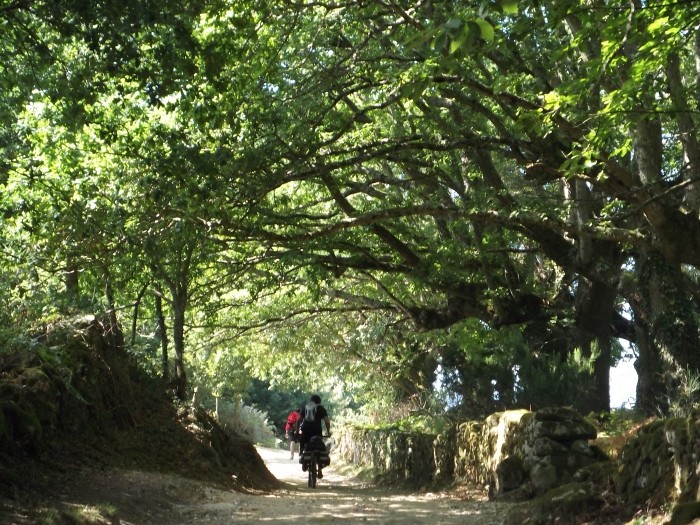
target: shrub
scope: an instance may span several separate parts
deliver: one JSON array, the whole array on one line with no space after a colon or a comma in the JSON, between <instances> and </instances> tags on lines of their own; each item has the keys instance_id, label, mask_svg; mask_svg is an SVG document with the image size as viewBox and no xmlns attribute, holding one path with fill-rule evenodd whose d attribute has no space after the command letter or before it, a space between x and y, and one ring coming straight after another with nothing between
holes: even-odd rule
<instances>
[{"instance_id":1,"label":"shrub","mask_svg":"<svg viewBox=\"0 0 700 525\"><path fill-rule=\"evenodd\" d=\"M251 442L265 446L275 447L275 436L273 427L270 422L266 413L253 407L245 405L242 401L232 402L220 401L218 411L218 418L224 427L234 429L249 439Z\"/></svg>"}]
</instances>

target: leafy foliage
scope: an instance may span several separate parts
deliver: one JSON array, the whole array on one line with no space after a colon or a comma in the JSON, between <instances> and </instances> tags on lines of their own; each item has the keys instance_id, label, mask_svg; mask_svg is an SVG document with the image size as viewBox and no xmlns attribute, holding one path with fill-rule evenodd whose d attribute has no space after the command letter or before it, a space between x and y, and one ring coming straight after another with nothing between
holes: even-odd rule
<instances>
[{"instance_id":1,"label":"leafy foliage","mask_svg":"<svg viewBox=\"0 0 700 525\"><path fill-rule=\"evenodd\" d=\"M687 370L680 372L679 377L680 384L678 390L678 396L669 402L669 414L673 417L687 418L696 416L700 408L700 374Z\"/></svg>"},{"instance_id":2,"label":"leafy foliage","mask_svg":"<svg viewBox=\"0 0 700 525\"><path fill-rule=\"evenodd\" d=\"M183 400L195 386L215 397L243 395L252 376L268 381L273 388L324 391L338 404L338 414L364 405L366 416L406 402L438 414L448 406L477 414L515 405L576 403L582 411L609 409L607 372L619 354L618 337L636 345L640 368L639 409L655 411L655 399L666 398L666 411L682 393L677 371L697 372L699 247L686 241L700 236L698 175L697 76L692 42L700 11L695 4L527 1L346 2L341 5L250 1L128 2L17 2L0 9L4 38L0 44L0 181L4 197L0 209L0 324L25 326L80 311L104 311L134 329L132 353L155 373L168 355L170 385Z\"/></svg>"},{"instance_id":3,"label":"leafy foliage","mask_svg":"<svg viewBox=\"0 0 700 525\"><path fill-rule=\"evenodd\" d=\"M224 427L232 429L246 437L253 443L271 447L275 445L275 433L266 413L258 409L239 402L238 405L224 403L219 407L218 416Z\"/></svg>"}]
</instances>

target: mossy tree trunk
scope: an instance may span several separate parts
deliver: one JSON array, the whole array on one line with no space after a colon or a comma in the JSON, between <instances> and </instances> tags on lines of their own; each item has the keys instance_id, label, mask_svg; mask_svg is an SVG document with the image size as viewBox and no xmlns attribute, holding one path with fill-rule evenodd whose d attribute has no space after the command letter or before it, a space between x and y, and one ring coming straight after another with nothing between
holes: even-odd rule
<instances>
[{"instance_id":1,"label":"mossy tree trunk","mask_svg":"<svg viewBox=\"0 0 700 525\"><path fill-rule=\"evenodd\" d=\"M594 270L583 272L591 277L585 278L581 277L577 285L576 298L576 308L575 347L580 347L585 357L593 360L593 387L578 408L584 411L605 412L610 411L610 390L609 381L610 375L613 319L615 315L620 272L620 267L624 259L620 249L615 243L591 238L585 233L586 226L600 212L601 198L585 181L579 179L566 183L564 194L571 202L571 221L578 229L575 237L576 261L581 267Z\"/></svg>"},{"instance_id":2,"label":"mossy tree trunk","mask_svg":"<svg viewBox=\"0 0 700 525\"><path fill-rule=\"evenodd\" d=\"M134 303L134 307L133 312L131 330L131 345L135 344L136 338L137 326L139 314L141 303L150 283L146 282L141 288Z\"/></svg>"},{"instance_id":3,"label":"mossy tree trunk","mask_svg":"<svg viewBox=\"0 0 700 525\"><path fill-rule=\"evenodd\" d=\"M638 376L635 407L640 413L650 415L655 413L657 408L663 408L668 405L659 406L659 400L655 399L656 393L663 391L662 365L658 349L654 343L653 338L650 333L650 329L644 319L643 311L634 305L633 311L638 319L635 324L636 338L636 345L638 357L634 365Z\"/></svg>"},{"instance_id":4,"label":"mossy tree trunk","mask_svg":"<svg viewBox=\"0 0 700 525\"><path fill-rule=\"evenodd\" d=\"M693 316L693 311L680 267L669 264L667 260L654 251L649 251L642 254L638 263L638 273L640 300L636 307L637 323L638 329L642 332L638 338L639 359L637 365L639 377L637 396L637 404L639 409L651 414L659 410L665 411L677 396L679 374L688 371L697 373L700 369L700 354L697 350L697 340L698 326Z\"/></svg>"},{"instance_id":5,"label":"mossy tree trunk","mask_svg":"<svg viewBox=\"0 0 700 525\"><path fill-rule=\"evenodd\" d=\"M168 290L170 294L170 305L172 310L174 362L175 376L172 380L171 384L178 399L185 400L187 395L187 377L184 359L185 351L185 321L190 299L190 285L193 278L192 271L193 257L199 246L196 233L190 239L181 229L178 244L167 257L163 257L160 251L153 252L153 259L151 265L152 272ZM161 327L164 336L165 323L161 308ZM161 297L161 285L157 285Z\"/></svg>"},{"instance_id":6,"label":"mossy tree trunk","mask_svg":"<svg viewBox=\"0 0 700 525\"><path fill-rule=\"evenodd\" d=\"M162 289L160 285L157 285L157 292L155 298L155 308L158 326L158 330L161 346L161 375L164 382L167 383L170 378L168 348L169 342L167 332L167 326L163 308L163 302Z\"/></svg>"},{"instance_id":7,"label":"mossy tree trunk","mask_svg":"<svg viewBox=\"0 0 700 525\"><path fill-rule=\"evenodd\" d=\"M64 281L66 293L66 300L69 306L78 306L80 301L79 269L75 260L73 257L69 257L66 266L64 274Z\"/></svg>"},{"instance_id":8,"label":"mossy tree trunk","mask_svg":"<svg viewBox=\"0 0 700 525\"><path fill-rule=\"evenodd\" d=\"M173 300L173 338L175 373L174 384L176 396L181 400L185 399L187 391L187 377L184 362L184 333L185 317L187 302L187 296L186 291L178 290L172 290Z\"/></svg>"},{"instance_id":9,"label":"mossy tree trunk","mask_svg":"<svg viewBox=\"0 0 700 525\"><path fill-rule=\"evenodd\" d=\"M612 320L615 310L615 302L617 295L617 286L599 281L592 282L584 294L584 301L578 310L577 326L581 332L581 340L580 345L586 357L594 358L593 367L593 389L578 408L583 411L606 412L610 411L610 376L612 341Z\"/></svg>"},{"instance_id":10,"label":"mossy tree trunk","mask_svg":"<svg viewBox=\"0 0 700 525\"><path fill-rule=\"evenodd\" d=\"M103 270L103 274L105 290L105 296L107 304L108 335L113 339L114 347L118 350L122 350L124 347L124 335L121 326L117 317L116 301L115 301L112 283L111 274L108 267L106 265Z\"/></svg>"}]
</instances>

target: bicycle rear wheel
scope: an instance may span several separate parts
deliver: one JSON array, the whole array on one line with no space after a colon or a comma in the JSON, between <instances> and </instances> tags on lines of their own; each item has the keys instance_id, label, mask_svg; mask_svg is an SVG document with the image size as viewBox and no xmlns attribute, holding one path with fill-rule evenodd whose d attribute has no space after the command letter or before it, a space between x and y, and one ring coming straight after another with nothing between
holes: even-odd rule
<instances>
[{"instance_id":1,"label":"bicycle rear wheel","mask_svg":"<svg viewBox=\"0 0 700 525\"><path fill-rule=\"evenodd\" d=\"M308 467L308 488L316 488L318 461L317 453L313 452L311 455L310 461Z\"/></svg>"}]
</instances>

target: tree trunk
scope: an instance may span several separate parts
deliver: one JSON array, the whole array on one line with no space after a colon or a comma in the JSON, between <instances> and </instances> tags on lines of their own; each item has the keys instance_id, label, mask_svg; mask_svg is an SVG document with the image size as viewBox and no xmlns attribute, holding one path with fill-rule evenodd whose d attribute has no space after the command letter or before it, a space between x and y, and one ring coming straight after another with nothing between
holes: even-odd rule
<instances>
[{"instance_id":1,"label":"tree trunk","mask_svg":"<svg viewBox=\"0 0 700 525\"><path fill-rule=\"evenodd\" d=\"M175 357L174 361L175 365L175 376L174 380L175 394L178 399L185 400L187 393L187 380L184 362L184 332L186 305L186 299L182 299L186 294L173 293L173 341Z\"/></svg>"},{"instance_id":2,"label":"tree trunk","mask_svg":"<svg viewBox=\"0 0 700 525\"><path fill-rule=\"evenodd\" d=\"M609 333L606 338L597 338L597 345L599 354L594 363L595 388L592 394L591 401L591 407L594 412L598 413L610 411L610 371L612 359L611 358L611 341Z\"/></svg>"},{"instance_id":3,"label":"tree trunk","mask_svg":"<svg viewBox=\"0 0 700 525\"><path fill-rule=\"evenodd\" d=\"M696 127L693 118L693 111L688 103L688 99L682 77L680 59L677 53L671 53L667 68L667 75L669 86L669 91L675 110L676 120L678 124L680 142L683 144L683 167L681 171L684 181L688 184L684 192L684 200L687 208L694 210L700 210L700 146L695 131Z\"/></svg>"},{"instance_id":4,"label":"tree trunk","mask_svg":"<svg viewBox=\"0 0 700 525\"><path fill-rule=\"evenodd\" d=\"M597 344L598 354L593 366L593 371L595 378L595 387L591 400L591 409L597 412L610 412L610 367L612 363L611 351L612 347L612 325L615 308L615 301L617 297L617 285L598 282L593 282L588 290L586 303L582 310L580 320L580 326L593 335Z\"/></svg>"},{"instance_id":5,"label":"tree trunk","mask_svg":"<svg viewBox=\"0 0 700 525\"><path fill-rule=\"evenodd\" d=\"M657 397L663 390L662 360L651 336L649 328L643 318L643 314L637 313L635 308L633 307L637 319L635 323L636 339L636 345L638 356L634 366L638 376L635 408L640 414L649 415L657 414L660 409L664 413L668 408L668 399Z\"/></svg>"},{"instance_id":6,"label":"tree trunk","mask_svg":"<svg viewBox=\"0 0 700 525\"><path fill-rule=\"evenodd\" d=\"M103 272L105 284L105 295L108 307L107 313L108 331L109 336L113 339L114 347L121 351L124 347L124 336L116 314L116 305L113 293L109 269L105 267Z\"/></svg>"},{"instance_id":7,"label":"tree trunk","mask_svg":"<svg viewBox=\"0 0 700 525\"><path fill-rule=\"evenodd\" d=\"M149 283L146 283L141 289L134 303L134 309L132 318L131 335L131 345L135 344L137 327L138 316L141 302L146 291L148 287Z\"/></svg>"},{"instance_id":8,"label":"tree trunk","mask_svg":"<svg viewBox=\"0 0 700 525\"><path fill-rule=\"evenodd\" d=\"M66 298L69 306L76 307L79 305L80 299L79 272L77 265L72 257L69 257L66 267L64 280L66 292Z\"/></svg>"},{"instance_id":9,"label":"tree trunk","mask_svg":"<svg viewBox=\"0 0 700 525\"><path fill-rule=\"evenodd\" d=\"M590 359L593 355L594 342L598 354L593 364L594 382L593 390L587 398L588 404L585 411L610 412L610 380L612 324L615 313L615 303L618 293L619 279L622 256L618 247L613 243L593 240L585 232L585 227L594 216L601 202L583 180L575 180L565 186L564 197L573 201L571 209L571 221L577 228L576 245L576 259L583 269L598 265L608 269L598 271L601 279L588 281L580 276L576 297L577 310L576 315L576 325L581 335L580 346Z\"/></svg>"},{"instance_id":10,"label":"tree trunk","mask_svg":"<svg viewBox=\"0 0 700 525\"><path fill-rule=\"evenodd\" d=\"M640 357L637 365L640 381L638 388L638 405L648 412L663 411L677 398L678 390L679 374L687 370L696 373L700 370L700 354L697 350L698 326L693 316L694 310L684 282L684 278L680 267L671 264L657 252L642 252L638 265L638 282L640 298L636 323L642 335L638 336ZM657 407L650 406L653 402Z\"/></svg>"},{"instance_id":11,"label":"tree trunk","mask_svg":"<svg viewBox=\"0 0 700 525\"><path fill-rule=\"evenodd\" d=\"M158 326L158 332L160 337L161 347L161 372L163 381L166 383L170 380L168 350L168 341L166 320L164 315L163 308L162 289L158 284L155 299L155 307Z\"/></svg>"}]
</instances>

